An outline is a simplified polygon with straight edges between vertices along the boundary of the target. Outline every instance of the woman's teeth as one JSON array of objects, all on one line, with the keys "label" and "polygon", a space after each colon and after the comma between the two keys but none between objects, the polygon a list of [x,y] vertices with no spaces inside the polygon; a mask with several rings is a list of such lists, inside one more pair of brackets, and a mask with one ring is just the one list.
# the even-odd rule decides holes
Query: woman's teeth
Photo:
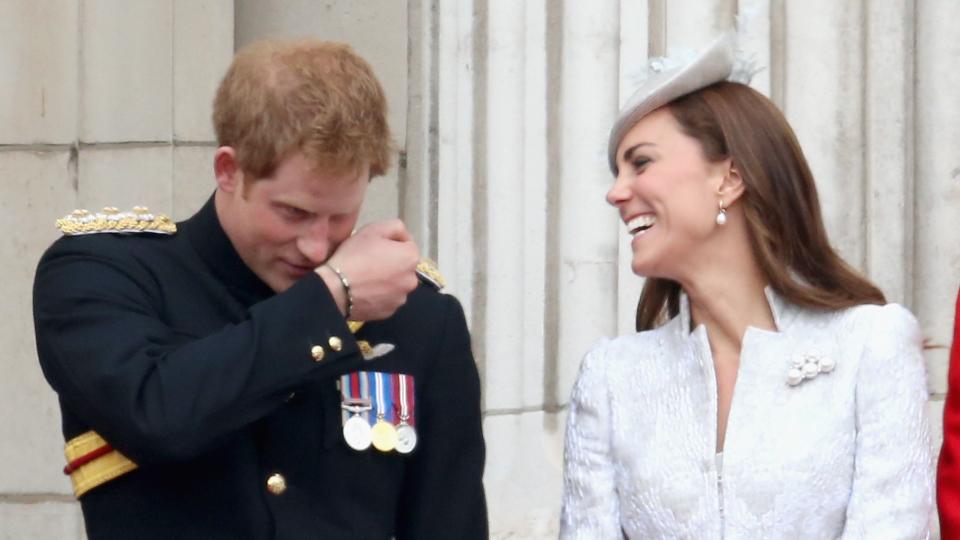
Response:
[{"label": "woman's teeth", "polygon": [[652,215],[642,215],[631,219],[627,223],[627,230],[630,235],[635,235],[645,231],[654,225],[656,221],[656,217]]}]

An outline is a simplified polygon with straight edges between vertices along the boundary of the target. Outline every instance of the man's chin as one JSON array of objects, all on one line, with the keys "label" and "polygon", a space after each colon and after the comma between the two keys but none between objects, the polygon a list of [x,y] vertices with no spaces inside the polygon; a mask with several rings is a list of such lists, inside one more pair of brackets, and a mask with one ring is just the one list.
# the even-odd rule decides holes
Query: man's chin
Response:
[{"label": "man's chin", "polygon": [[276,293],[281,293],[293,286],[293,284],[300,278],[289,274],[288,272],[277,272],[270,275],[262,275],[258,276],[268,287]]},{"label": "man's chin", "polygon": [[293,286],[296,282],[312,272],[313,270],[310,268],[297,267],[280,261],[278,269],[269,276],[269,280],[265,280],[270,287],[277,293],[281,292]]},{"label": "man's chin", "polygon": [[304,277],[308,272],[298,273],[295,275],[288,274],[277,278],[270,286],[278,293],[282,292],[290,288],[298,281]]}]

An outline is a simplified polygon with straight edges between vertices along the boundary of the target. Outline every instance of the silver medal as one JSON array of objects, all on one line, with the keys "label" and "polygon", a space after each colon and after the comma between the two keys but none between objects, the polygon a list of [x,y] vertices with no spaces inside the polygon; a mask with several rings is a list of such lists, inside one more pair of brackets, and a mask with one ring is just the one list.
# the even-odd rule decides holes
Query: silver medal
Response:
[{"label": "silver medal", "polygon": [[355,450],[359,451],[363,451],[369,448],[372,443],[372,439],[371,428],[367,421],[359,414],[355,414],[346,421],[343,426],[343,432],[344,438],[348,445]]},{"label": "silver medal", "polygon": [[417,443],[417,434],[414,428],[405,422],[401,422],[396,429],[398,439],[396,445],[396,450],[400,453],[407,454],[413,451]]}]

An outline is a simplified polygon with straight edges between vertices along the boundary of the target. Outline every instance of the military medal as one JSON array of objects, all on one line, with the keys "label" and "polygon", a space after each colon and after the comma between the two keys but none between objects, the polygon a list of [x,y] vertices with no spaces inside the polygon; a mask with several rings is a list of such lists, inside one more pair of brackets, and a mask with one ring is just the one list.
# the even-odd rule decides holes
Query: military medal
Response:
[{"label": "military medal", "polygon": [[372,373],[374,380],[377,420],[375,425],[371,428],[372,439],[372,443],[375,448],[383,452],[389,452],[396,448],[398,439],[397,432],[393,425],[386,420],[386,416],[390,409],[387,405],[389,401],[386,388],[383,380],[384,374],[379,372]]},{"label": "military medal", "polygon": [[414,378],[409,375],[395,373],[365,372],[361,371],[341,376],[339,383],[344,439],[348,446],[358,451],[366,450],[371,446],[382,452],[396,451],[402,454],[410,454],[419,442],[415,424],[415,403]]},{"label": "military medal", "polygon": [[396,393],[398,398],[395,402],[399,404],[399,417],[400,421],[396,428],[397,436],[396,450],[403,454],[407,454],[413,451],[417,443],[417,434],[415,428],[409,423],[413,401],[411,398],[413,394],[413,382],[412,377],[404,374],[397,374],[396,377],[398,387]]},{"label": "military medal", "polygon": [[398,441],[397,440],[396,450],[403,454],[410,454],[416,446],[417,442],[417,437],[416,430],[408,424],[400,422],[402,423],[397,426],[396,430]]},{"label": "military medal", "polygon": [[341,391],[342,399],[341,408],[344,414],[343,435],[348,446],[358,451],[363,451],[370,447],[372,442],[372,435],[369,422],[366,417],[371,408],[369,396],[369,387],[366,380],[357,373],[346,375],[341,378]]},{"label": "military medal", "polygon": [[[351,448],[358,451],[363,451],[370,447],[373,441],[371,428],[366,420],[357,412],[344,423],[343,430],[344,439]],[[369,410],[369,406],[365,409]]]},{"label": "military medal", "polygon": [[371,429],[372,443],[374,447],[383,452],[388,452],[397,448],[398,438],[398,434],[394,426],[382,419],[378,419],[375,425]]}]

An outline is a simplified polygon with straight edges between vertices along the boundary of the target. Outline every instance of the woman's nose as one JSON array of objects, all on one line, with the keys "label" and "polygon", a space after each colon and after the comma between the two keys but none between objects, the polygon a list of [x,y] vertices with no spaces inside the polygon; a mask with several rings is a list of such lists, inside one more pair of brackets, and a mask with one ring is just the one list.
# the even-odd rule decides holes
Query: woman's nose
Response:
[{"label": "woman's nose", "polygon": [[615,207],[629,199],[630,195],[629,188],[625,179],[621,178],[621,175],[618,175],[613,184],[606,194],[606,200],[610,205]]}]

